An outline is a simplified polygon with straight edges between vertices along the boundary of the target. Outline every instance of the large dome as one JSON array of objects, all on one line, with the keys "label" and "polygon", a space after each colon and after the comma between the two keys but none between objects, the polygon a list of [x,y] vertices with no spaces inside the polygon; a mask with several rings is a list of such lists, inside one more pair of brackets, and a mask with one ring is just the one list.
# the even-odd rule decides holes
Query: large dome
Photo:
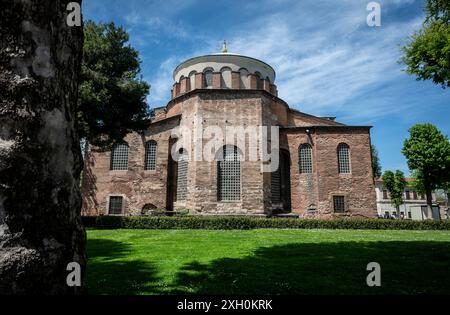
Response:
[{"label": "large dome", "polygon": [[204,73],[207,69],[217,73],[226,71],[227,70],[234,72],[245,72],[248,74],[256,74],[262,79],[268,79],[272,85],[275,80],[275,71],[271,66],[264,62],[251,57],[229,53],[221,53],[215,54],[194,57],[185,61],[176,67],[173,74],[173,78],[175,82],[180,82],[180,79],[184,77],[188,77],[195,73]]},{"label": "large dome", "polygon": [[172,98],[175,98],[191,91],[201,89],[264,90],[276,96],[278,95],[277,89],[274,83],[276,75],[274,69],[266,63],[260,60],[250,57],[226,52],[227,51],[225,42],[222,53],[200,56],[189,59],[177,66],[173,73],[174,84],[172,91]]}]

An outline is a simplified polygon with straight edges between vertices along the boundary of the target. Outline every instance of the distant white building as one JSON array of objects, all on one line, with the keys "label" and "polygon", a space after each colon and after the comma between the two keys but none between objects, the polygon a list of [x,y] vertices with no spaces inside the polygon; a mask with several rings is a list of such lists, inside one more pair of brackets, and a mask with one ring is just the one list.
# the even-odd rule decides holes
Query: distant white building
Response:
[{"label": "distant white building", "polygon": [[[399,210],[400,214],[398,214],[396,209],[391,203],[389,193],[383,185],[383,182],[381,178],[376,178],[375,183],[378,216],[386,218],[396,218],[400,215],[401,218],[416,220],[423,220],[427,218],[427,208],[425,196],[419,194],[416,189],[412,185],[412,178],[405,178],[407,185],[404,192],[404,203],[401,205]],[[433,218],[437,220],[441,220],[441,215],[439,211],[439,206],[436,200],[436,195],[433,191],[432,195],[433,207]]]}]

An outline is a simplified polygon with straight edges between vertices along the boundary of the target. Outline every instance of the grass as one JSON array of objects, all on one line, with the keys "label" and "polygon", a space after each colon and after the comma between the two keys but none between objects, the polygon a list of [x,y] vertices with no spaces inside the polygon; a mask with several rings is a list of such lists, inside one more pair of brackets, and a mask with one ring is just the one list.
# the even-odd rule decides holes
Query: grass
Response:
[{"label": "grass", "polygon": [[[88,250],[87,285],[89,294],[383,294],[450,294],[450,231],[346,230],[314,230],[260,229],[249,230],[88,230]],[[381,287],[367,287],[366,282],[368,262],[378,262],[381,266]]]}]

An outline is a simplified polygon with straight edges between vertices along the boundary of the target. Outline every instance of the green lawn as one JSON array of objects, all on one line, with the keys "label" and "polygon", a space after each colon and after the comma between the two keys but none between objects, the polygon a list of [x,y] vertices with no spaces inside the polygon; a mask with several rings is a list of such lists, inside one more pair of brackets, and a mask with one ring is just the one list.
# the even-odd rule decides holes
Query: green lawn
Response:
[{"label": "green lawn", "polygon": [[[450,231],[304,230],[289,230],[262,229],[241,231],[193,230],[88,230],[88,251],[87,286],[90,294],[289,294],[426,294],[431,293],[450,294]],[[373,261],[381,264],[381,287],[370,287],[366,286],[367,264]]]}]

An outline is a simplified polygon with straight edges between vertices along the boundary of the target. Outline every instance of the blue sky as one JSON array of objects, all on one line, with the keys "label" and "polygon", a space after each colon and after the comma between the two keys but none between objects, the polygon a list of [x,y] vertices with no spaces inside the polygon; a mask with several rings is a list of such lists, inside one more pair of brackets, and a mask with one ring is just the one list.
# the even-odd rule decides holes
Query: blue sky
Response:
[{"label": "blue sky", "polygon": [[124,27],[130,33],[130,42],[140,53],[143,77],[152,85],[148,101],[151,107],[165,106],[169,99],[172,82],[172,71],[183,60],[198,55],[219,52],[224,38],[229,44],[229,51],[258,58],[272,65],[277,73],[276,82],[280,97],[289,103],[291,107],[313,115],[336,116],[338,121],[348,124],[361,125],[372,125],[372,141],[378,149],[383,169],[401,169],[408,175],[406,161],[401,152],[403,141],[408,135],[408,128],[417,123],[434,123],[445,135],[450,135],[450,90],[442,88],[429,82],[419,81],[403,72],[404,65],[397,63],[401,56],[400,47],[414,31],[419,29],[424,17],[422,0],[392,0],[378,1],[381,5],[381,27],[369,27],[366,23],[368,1],[354,0],[325,1],[313,0],[302,1],[278,0],[224,0],[220,1],[198,0],[125,0],[83,0],[84,20],[92,19],[98,22],[112,21]]}]

